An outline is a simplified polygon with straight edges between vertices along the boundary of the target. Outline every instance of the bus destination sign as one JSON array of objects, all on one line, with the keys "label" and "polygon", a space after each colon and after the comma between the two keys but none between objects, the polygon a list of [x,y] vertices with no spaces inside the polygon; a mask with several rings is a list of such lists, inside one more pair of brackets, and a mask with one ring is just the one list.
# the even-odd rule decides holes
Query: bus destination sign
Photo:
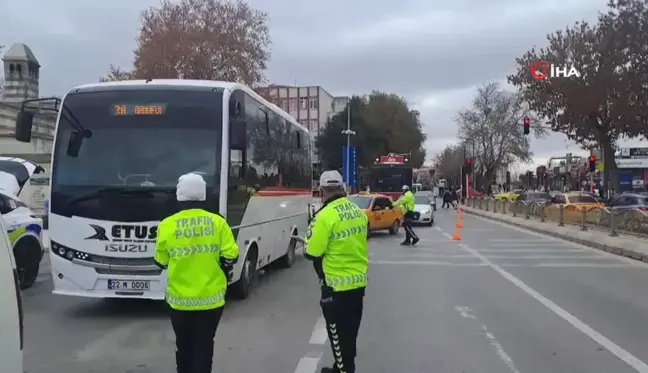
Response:
[{"label": "bus destination sign", "polygon": [[142,115],[164,115],[166,111],[166,104],[114,104],[112,108],[111,112],[113,116],[119,116]]}]

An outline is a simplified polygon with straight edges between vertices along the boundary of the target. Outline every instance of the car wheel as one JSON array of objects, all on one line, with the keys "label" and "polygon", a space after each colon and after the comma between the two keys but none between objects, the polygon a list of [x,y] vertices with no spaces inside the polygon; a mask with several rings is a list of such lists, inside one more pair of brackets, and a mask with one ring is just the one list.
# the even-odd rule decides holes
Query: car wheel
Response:
[{"label": "car wheel", "polygon": [[42,251],[40,245],[36,239],[32,237],[25,237],[17,242],[14,248],[14,255],[19,277],[20,288],[24,290],[33,286],[38,276],[40,264],[42,257]]},{"label": "car wheel", "polygon": [[434,219],[430,219],[432,220],[427,224],[428,227],[432,227],[434,223]]},{"label": "car wheel", "polygon": [[293,265],[295,261],[296,257],[296,247],[297,243],[295,239],[294,238],[290,240],[290,241],[288,249],[285,255],[278,260],[278,264],[279,264],[281,268],[291,268]]},{"label": "car wheel", "polygon": [[389,229],[389,233],[392,235],[397,235],[399,231],[400,227],[400,223],[399,220],[396,220]]},{"label": "car wheel", "polygon": [[240,299],[244,299],[248,297],[255,282],[256,282],[258,271],[257,273],[256,262],[257,260],[256,255],[256,251],[251,248],[247,255],[242,267],[241,272],[240,278],[237,282],[233,284],[232,288],[233,294],[236,298]]}]

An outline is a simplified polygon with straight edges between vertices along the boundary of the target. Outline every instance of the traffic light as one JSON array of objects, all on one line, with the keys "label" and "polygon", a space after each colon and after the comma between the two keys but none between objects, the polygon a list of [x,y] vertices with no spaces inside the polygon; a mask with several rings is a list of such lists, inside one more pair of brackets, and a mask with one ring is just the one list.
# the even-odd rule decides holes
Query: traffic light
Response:
[{"label": "traffic light", "polygon": [[530,133],[530,119],[528,118],[524,118],[523,125],[523,131],[524,135],[529,135]]},{"label": "traffic light", "polygon": [[589,172],[593,173],[594,172],[596,171],[596,166],[597,158],[594,156],[590,156],[588,159]]},{"label": "traffic light", "polygon": [[472,172],[472,168],[473,164],[472,163],[472,159],[468,158],[465,161],[465,173],[468,174]]}]

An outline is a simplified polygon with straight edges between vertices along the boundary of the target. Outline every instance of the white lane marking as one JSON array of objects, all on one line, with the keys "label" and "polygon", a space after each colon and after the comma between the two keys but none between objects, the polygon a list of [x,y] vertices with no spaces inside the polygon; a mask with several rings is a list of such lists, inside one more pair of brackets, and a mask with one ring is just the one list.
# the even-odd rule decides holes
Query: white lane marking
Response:
[{"label": "white lane marking", "polygon": [[133,330],[134,324],[130,324],[115,329],[105,334],[100,338],[91,343],[87,344],[83,349],[77,352],[76,356],[76,360],[82,362],[87,362],[106,356],[115,357],[120,355],[118,353],[121,348],[120,346],[129,338]]},{"label": "white lane marking", "polygon": [[520,242],[518,243],[491,243],[487,246],[492,247],[516,247],[521,248],[525,247],[538,248],[563,248],[567,249],[564,244],[560,243],[554,243],[552,244],[536,242],[538,243],[530,242]]},{"label": "white lane marking", "polygon": [[443,230],[439,227],[437,226],[436,226],[435,225],[434,229],[440,232]]},{"label": "white lane marking", "polygon": [[[511,259],[515,260],[520,259],[580,259],[603,260],[608,260],[608,258],[600,256],[592,255],[590,253],[586,253],[586,255],[484,255],[491,259]],[[407,257],[441,259],[449,259],[476,258],[470,254],[447,254],[425,253],[413,253],[402,253],[399,255],[388,255],[391,257]]]},{"label": "white lane marking", "polygon": [[320,358],[314,357],[310,357],[306,356],[306,357],[301,358],[294,372],[295,373],[316,373],[320,362]]},{"label": "white lane marking", "polygon": [[327,331],[326,323],[324,317],[319,317],[316,323],[309,341],[309,344],[322,345],[326,344],[328,338]]},{"label": "white lane marking", "polygon": [[638,372],[643,373],[648,373],[648,365],[624,349],[583,322],[555,303],[527,285],[518,278],[491,261],[480,253],[464,244],[458,246],[478,257],[485,263],[503,277],[536,300],[580,331],[616,356]]},{"label": "white lane marking", "polygon": [[648,263],[601,250],[591,247],[544,234],[526,229],[502,222],[490,219],[475,215],[471,216],[486,223],[491,224],[510,229],[533,236],[541,238],[543,240],[560,242],[567,246],[578,248],[612,258],[636,267],[648,268]]},{"label": "white lane marking", "polygon": [[453,263],[449,262],[429,261],[401,261],[379,260],[370,260],[368,263],[378,265],[411,265],[434,266],[438,266],[461,267],[477,267],[488,266],[483,263]]},{"label": "white lane marking", "polygon": [[493,334],[488,330],[487,326],[479,321],[470,308],[463,306],[456,306],[455,309],[461,316],[465,318],[472,319],[479,323],[484,335],[487,339],[489,344],[494,348],[497,354],[504,363],[509,369],[510,373],[521,373],[516,367],[512,359],[506,352],[502,346]]},{"label": "white lane marking", "polygon": [[533,239],[526,238],[504,239],[500,239],[494,238],[488,239],[489,242],[496,243],[547,243],[551,242],[554,243],[559,240],[552,237],[541,237],[543,238]]},{"label": "white lane marking", "polygon": [[482,253],[486,253],[486,252],[490,253],[492,252],[496,253],[503,252],[501,253],[508,252],[516,253],[518,252],[522,253],[526,252],[530,252],[539,253],[544,252],[579,253],[588,253],[590,252],[585,250],[579,249],[474,249]]},{"label": "white lane marking", "polygon": [[442,235],[447,238],[450,239],[452,239],[452,235],[448,234],[447,232],[443,232]]},{"label": "white lane marking", "polygon": [[537,267],[568,267],[575,268],[579,267],[588,268],[631,268],[636,269],[643,268],[638,266],[634,266],[622,263],[616,264],[607,264],[585,263],[541,263],[535,264],[530,266]]}]

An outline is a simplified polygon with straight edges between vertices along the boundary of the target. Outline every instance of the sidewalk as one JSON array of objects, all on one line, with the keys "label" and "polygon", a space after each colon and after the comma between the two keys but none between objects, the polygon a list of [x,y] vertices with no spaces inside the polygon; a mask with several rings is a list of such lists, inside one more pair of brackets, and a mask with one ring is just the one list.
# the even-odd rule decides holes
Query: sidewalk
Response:
[{"label": "sidewalk", "polygon": [[646,262],[648,262],[648,239],[621,234],[617,237],[613,237],[605,232],[593,230],[581,231],[579,227],[571,225],[559,226],[554,222],[549,221],[545,222],[533,218],[529,219],[485,211],[474,207],[462,206],[464,212],[523,228],[540,233],[552,236],[619,255]]}]

